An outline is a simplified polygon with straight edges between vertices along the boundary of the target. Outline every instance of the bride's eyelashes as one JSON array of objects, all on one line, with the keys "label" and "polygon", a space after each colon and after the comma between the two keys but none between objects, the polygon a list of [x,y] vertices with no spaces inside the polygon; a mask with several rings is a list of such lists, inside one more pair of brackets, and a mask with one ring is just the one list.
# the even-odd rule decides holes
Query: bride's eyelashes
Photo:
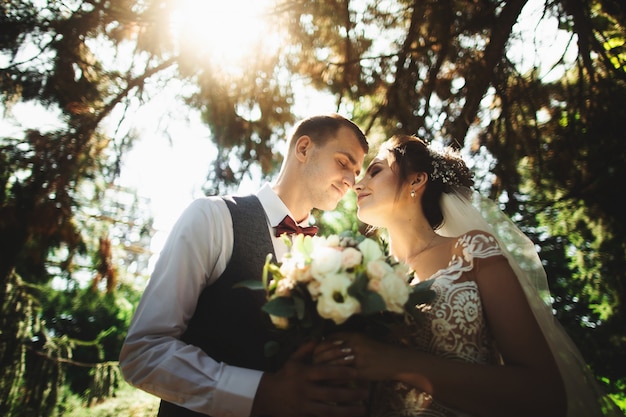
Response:
[{"label": "bride's eyelashes", "polygon": [[382,170],[381,169],[378,165],[379,164],[373,164],[368,168],[367,175],[371,176],[369,177],[373,177]]}]

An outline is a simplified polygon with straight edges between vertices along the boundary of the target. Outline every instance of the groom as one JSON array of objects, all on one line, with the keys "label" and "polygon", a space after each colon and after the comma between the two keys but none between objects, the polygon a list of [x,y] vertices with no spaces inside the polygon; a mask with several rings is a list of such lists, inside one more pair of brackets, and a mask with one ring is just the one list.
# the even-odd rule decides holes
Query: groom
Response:
[{"label": "groom", "polygon": [[264,344],[270,339],[268,318],[261,310],[266,295],[260,292],[232,288],[238,281],[260,278],[266,254],[273,253],[278,260],[287,249],[279,236],[285,229],[284,219],[299,227],[307,227],[311,209],[332,210],[354,183],[360,172],[368,146],[364,133],[351,121],[337,114],[310,117],[300,122],[289,140],[287,153],[277,179],[272,185],[266,184],[255,195],[200,198],[190,204],[176,223],[164,247],[135,313],[120,355],[120,367],[125,378],[133,385],[162,398],[159,417],[202,416],[225,417],[270,416],[283,417],[316,416],[347,417],[363,415],[367,392],[341,384],[325,385],[325,381],[347,381],[356,379],[353,368],[324,365],[311,365],[307,360],[314,346],[304,345],[284,364],[271,363],[264,355]]}]

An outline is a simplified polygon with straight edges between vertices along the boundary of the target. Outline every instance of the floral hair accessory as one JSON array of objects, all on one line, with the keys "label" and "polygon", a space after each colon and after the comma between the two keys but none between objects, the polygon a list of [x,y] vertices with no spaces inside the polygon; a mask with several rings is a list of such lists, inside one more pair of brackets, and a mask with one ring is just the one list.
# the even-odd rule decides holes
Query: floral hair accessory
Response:
[{"label": "floral hair accessory", "polygon": [[431,157],[433,170],[429,177],[433,180],[439,180],[444,184],[450,186],[456,186],[465,185],[463,180],[469,175],[471,176],[469,170],[458,153],[451,148],[447,147],[440,151],[434,150],[430,148],[428,149],[430,157]]}]

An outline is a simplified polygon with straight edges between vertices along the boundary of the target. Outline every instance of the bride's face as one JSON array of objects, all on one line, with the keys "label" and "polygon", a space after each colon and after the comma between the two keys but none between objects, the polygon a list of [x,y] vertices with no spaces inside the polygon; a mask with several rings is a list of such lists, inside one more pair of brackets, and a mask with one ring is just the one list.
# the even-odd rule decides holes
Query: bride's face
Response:
[{"label": "bride's face", "polygon": [[360,220],[369,225],[379,227],[385,227],[394,217],[397,218],[397,211],[403,199],[397,194],[399,178],[392,169],[391,165],[393,161],[387,157],[388,151],[383,151],[370,163],[362,179],[354,185],[354,189],[357,195],[357,204],[358,208],[357,215]]}]

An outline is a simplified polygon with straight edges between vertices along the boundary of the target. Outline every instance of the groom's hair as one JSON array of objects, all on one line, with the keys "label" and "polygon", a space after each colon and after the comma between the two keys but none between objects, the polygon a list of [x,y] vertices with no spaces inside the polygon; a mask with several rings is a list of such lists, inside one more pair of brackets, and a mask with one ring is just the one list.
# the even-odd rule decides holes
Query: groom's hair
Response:
[{"label": "groom's hair", "polygon": [[358,139],[364,152],[367,154],[369,150],[369,145],[365,135],[359,127],[352,121],[338,114],[334,114],[313,116],[300,121],[295,127],[293,132],[289,140],[289,150],[293,147],[298,138],[305,135],[309,136],[316,145],[320,146],[325,144],[328,140],[333,138],[341,127],[346,127],[353,131],[353,132]]}]

